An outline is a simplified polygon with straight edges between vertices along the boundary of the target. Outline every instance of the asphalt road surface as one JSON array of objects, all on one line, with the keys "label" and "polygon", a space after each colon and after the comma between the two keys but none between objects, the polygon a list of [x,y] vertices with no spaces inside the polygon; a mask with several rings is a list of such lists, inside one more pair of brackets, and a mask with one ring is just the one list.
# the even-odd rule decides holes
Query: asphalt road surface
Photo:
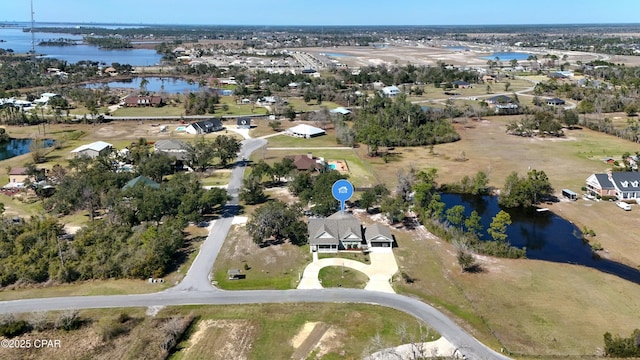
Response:
[{"label": "asphalt road surface", "polygon": [[149,294],[102,296],[82,296],[17,300],[0,302],[0,314],[77,309],[162,306],[181,305],[215,305],[277,303],[364,303],[393,308],[411,315],[423,321],[442,335],[468,359],[509,359],[481,343],[438,310],[418,300],[402,295],[354,289],[281,290],[224,291],[211,287],[210,271],[231,226],[233,217],[237,210],[238,200],[237,195],[240,188],[245,167],[245,161],[252,152],[267,144],[266,140],[260,139],[244,140],[238,159],[237,166],[233,169],[227,193],[233,198],[226,207],[223,216],[215,223],[183,281],[175,287],[158,293]]}]

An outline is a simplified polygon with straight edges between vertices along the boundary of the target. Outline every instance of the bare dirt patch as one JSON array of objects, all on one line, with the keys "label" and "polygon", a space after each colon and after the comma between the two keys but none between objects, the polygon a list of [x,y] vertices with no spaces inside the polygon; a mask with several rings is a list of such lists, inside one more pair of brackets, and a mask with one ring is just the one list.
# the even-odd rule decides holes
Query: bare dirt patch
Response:
[{"label": "bare dirt patch", "polygon": [[306,322],[297,334],[292,338],[291,343],[295,350],[291,358],[291,359],[296,360],[307,359],[312,352],[314,352],[316,358],[320,358],[333,350],[339,347],[335,340],[339,331],[325,323],[319,322]]},{"label": "bare dirt patch", "polygon": [[189,345],[184,351],[184,358],[205,359],[243,360],[248,358],[252,347],[253,340],[257,331],[257,326],[248,320],[204,320],[198,323],[196,331],[192,335],[189,341]]}]

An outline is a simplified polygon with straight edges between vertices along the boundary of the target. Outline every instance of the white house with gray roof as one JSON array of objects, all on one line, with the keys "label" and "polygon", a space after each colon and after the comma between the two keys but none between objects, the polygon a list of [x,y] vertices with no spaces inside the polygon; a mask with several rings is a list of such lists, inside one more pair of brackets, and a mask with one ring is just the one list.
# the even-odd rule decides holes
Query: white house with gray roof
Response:
[{"label": "white house with gray roof", "polygon": [[640,199],[640,172],[607,172],[609,173],[593,174],[586,179],[586,186],[588,190],[602,196],[612,196],[617,198],[617,200],[633,200]]},{"label": "white house with gray roof", "polygon": [[392,247],[393,243],[393,237],[388,227],[382,225],[377,223],[364,228],[358,219],[348,213],[337,212],[326,218],[313,218],[309,219],[308,227],[310,248],[311,252],[334,253],[343,250],[365,250],[374,247]]}]

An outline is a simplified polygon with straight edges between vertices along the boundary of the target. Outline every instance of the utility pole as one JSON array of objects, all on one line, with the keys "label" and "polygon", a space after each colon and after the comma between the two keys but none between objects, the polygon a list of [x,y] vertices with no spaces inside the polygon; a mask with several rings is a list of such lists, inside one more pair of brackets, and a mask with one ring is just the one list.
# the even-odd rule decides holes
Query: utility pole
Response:
[{"label": "utility pole", "polygon": [[35,44],[34,25],[34,15],[33,4],[33,0],[30,1],[31,27],[31,31],[30,29],[31,35],[31,50],[32,60],[35,60]]}]

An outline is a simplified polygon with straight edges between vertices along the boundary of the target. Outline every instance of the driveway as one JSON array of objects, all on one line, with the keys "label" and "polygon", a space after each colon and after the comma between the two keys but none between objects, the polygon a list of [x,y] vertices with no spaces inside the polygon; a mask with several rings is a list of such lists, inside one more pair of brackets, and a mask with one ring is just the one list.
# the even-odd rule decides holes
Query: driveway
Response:
[{"label": "driveway", "polygon": [[343,266],[357,270],[368,276],[369,280],[365,286],[365,290],[378,291],[390,293],[396,293],[391,286],[391,282],[393,275],[399,270],[391,248],[372,248],[369,256],[371,264],[368,265],[358,261],[340,258],[330,258],[318,259],[316,253],[313,254],[313,260],[304,270],[298,289],[321,289],[323,288],[318,277],[320,269],[330,266]]}]

